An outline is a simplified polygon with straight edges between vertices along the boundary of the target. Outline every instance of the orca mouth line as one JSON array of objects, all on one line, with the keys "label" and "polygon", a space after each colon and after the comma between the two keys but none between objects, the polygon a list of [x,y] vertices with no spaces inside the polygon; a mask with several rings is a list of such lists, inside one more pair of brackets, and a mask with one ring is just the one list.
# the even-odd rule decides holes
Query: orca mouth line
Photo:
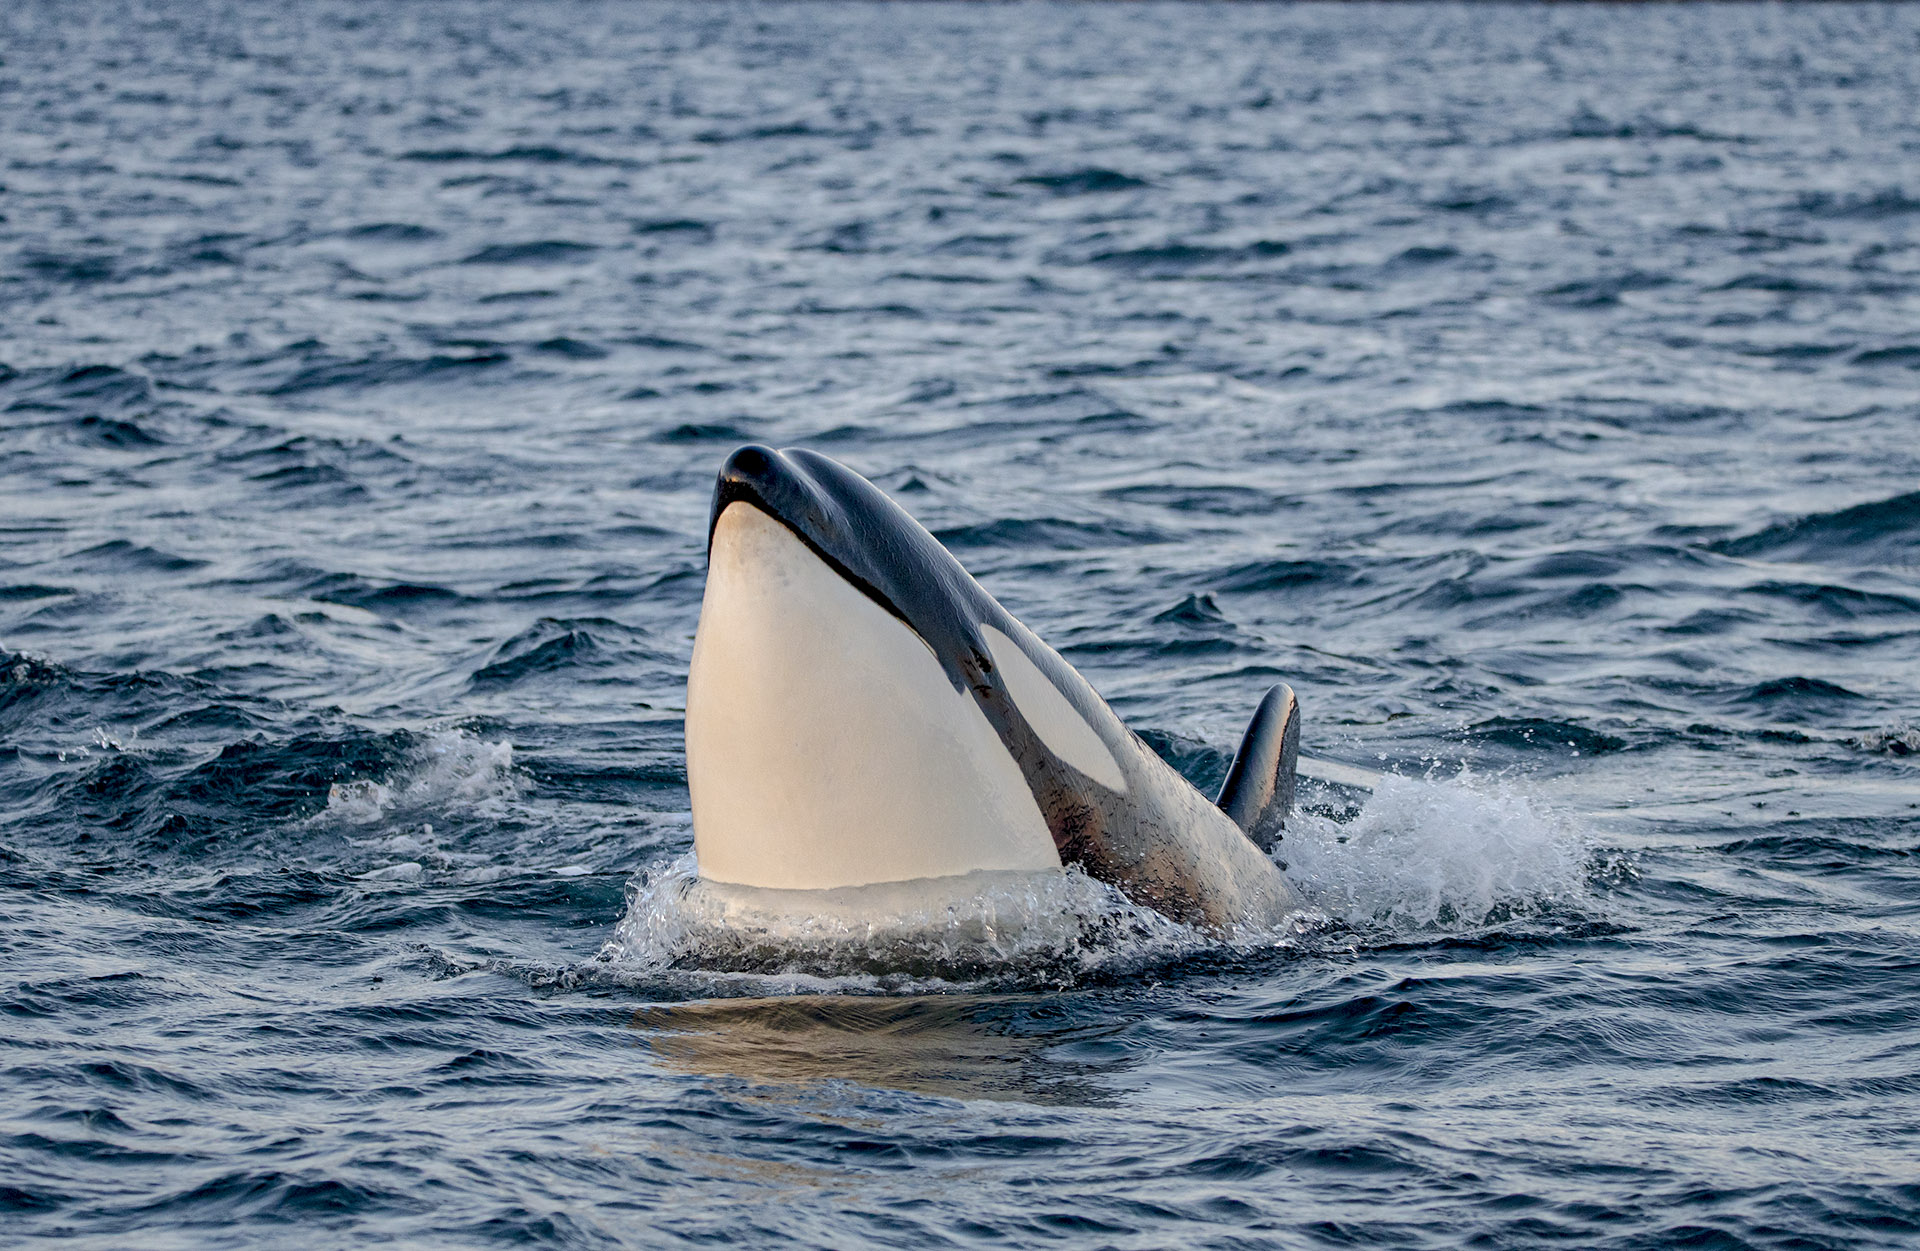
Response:
[{"label": "orca mouth line", "polygon": [[[778,451],[764,445],[748,444],[731,453],[717,478],[709,517],[708,556],[723,512],[737,502],[754,508],[793,535],[832,572],[904,626],[934,652],[958,690],[976,686],[997,667],[978,629],[1000,615],[952,555],[902,508],[864,478],[827,457],[801,448]],[[1335,786],[1371,792],[1381,777],[1376,772],[1334,762],[1302,757],[1299,771]],[[838,552],[825,536],[846,535],[845,549]],[[900,581],[902,569],[917,571],[909,581]]]},{"label": "orca mouth line", "polygon": [[[707,554],[711,561],[713,539],[724,511],[738,502],[755,508],[791,533],[837,575],[907,627],[938,656],[940,649],[895,599],[820,541],[794,514],[798,512],[815,512],[821,532],[839,528],[858,535],[864,529],[881,530],[888,519],[869,501],[850,501],[857,507],[830,506],[826,487],[795,469],[789,452],[776,451],[763,445],[751,444],[739,448],[729,457],[718,476],[710,509]],[[801,508],[785,508],[773,495],[792,495]],[[974,658],[989,672],[993,663],[976,649]],[[878,538],[876,533],[861,537]]]},{"label": "orca mouth line", "polygon": [[838,576],[860,591],[920,637],[920,632],[902,609],[881,590],[852,570],[830,551],[807,534],[805,530],[768,506],[757,497],[741,493],[723,503],[717,501],[709,527],[708,556],[710,560],[713,536],[724,508],[732,503],[742,503],[754,508],[792,534]]}]

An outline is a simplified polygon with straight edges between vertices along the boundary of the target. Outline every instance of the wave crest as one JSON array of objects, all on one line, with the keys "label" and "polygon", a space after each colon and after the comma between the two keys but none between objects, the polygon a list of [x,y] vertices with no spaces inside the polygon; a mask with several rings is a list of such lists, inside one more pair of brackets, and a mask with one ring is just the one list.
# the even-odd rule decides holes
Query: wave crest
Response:
[{"label": "wave crest", "polygon": [[485,814],[490,806],[512,798],[519,792],[511,744],[505,740],[489,742],[456,729],[431,732],[409,752],[409,758],[386,782],[366,778],[331,784],[322,818],[360,826],[389,819],[394,813],[431,812],[451,806],[471,807]]}]

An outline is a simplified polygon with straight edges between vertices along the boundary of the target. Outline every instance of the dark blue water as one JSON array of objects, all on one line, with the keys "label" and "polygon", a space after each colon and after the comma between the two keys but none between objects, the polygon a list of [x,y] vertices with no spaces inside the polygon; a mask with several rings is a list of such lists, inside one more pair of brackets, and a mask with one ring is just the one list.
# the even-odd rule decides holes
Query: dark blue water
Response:
[{"label": "dark blue water", "polygon": [[[1417,7],[450,4],[16,4],[0,21],[0,1242],[154,1246],[826,1245],[1886,1248],[1920,1242],[1920,20],[1914,7]],[[1191,777],[1215,781],[1260,692],[1282,677],[1302,694],[1308,752],[1400,774],[1363,808],[1305,819],[1279,851],[1314,907],[1286,932],[1223,943],[1129,912],[1083,880],[1019,901],[1026,938],[985,926],[730,943],[689,906],[681,720],[712,474],[747,439],[823,449],[893,492]]]}]

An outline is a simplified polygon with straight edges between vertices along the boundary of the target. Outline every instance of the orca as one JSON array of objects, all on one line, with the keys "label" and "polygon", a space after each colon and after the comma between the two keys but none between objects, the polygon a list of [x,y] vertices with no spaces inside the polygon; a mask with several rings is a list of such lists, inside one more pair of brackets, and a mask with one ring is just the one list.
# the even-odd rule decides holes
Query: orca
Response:
[{"label": "orca", "polygon": [[1298,702],[1286,684],[1275,685],[1259,703],[1216,802],[1210,802],[1129,729],[1075,669],[1003,608],[930,533],[877,487],[835,460],[809,450],[748,445],[733,452],[718,475],[709,518],[708,573],[688,678],[685,735],[696,861],[702,880],[776,890],[828,890],[988,871],[1057,869],[1071,864],[1173,920],[1218,932],[1273,926],[1297,907],[1296,895],[1270,854],[1294,804],[1299,732]]}]

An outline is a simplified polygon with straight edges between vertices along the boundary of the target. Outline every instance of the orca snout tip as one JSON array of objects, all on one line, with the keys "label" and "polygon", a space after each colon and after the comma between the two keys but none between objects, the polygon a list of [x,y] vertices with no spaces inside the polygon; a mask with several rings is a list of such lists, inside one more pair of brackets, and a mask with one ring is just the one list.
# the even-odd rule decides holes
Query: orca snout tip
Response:
[{"label": "orca snout tip", "polygon": [[728,456],[719,474],[721,481],[746,484],[764,481],[775,472],[781,454],[762,444],[747,444],[738,448]]},{"label": "orca snout tip", "polygon": [[768,506],[769,496],[776,493],[783,466],[780,453],[761,444],[745,444],[728,455],[717,476],[708,521],[708,548],[710,553],[721,515],[731,503],[743,500],[757,505],[764,511],[772,511]]}]

